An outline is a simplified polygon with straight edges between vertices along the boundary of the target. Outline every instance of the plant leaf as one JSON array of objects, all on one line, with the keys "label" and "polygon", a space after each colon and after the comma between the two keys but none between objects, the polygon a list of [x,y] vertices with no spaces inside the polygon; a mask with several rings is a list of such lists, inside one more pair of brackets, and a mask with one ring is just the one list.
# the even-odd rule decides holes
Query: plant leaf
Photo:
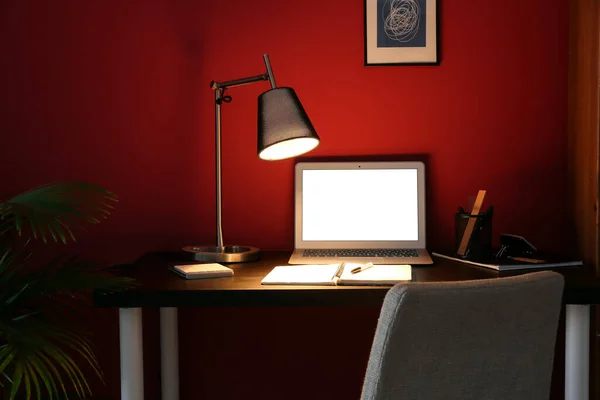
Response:
[{"label": "plant leaf", "polygon": [[13,383],[12,380],[6,373],[2,372],[2,374],[8,382],[12,384]]},{"label": "plant leaf", "polygon": [[[59,368],[63,371],[80,398],[91,393],[91,389],[83,373],[73,358],[67,351],[69,349],[82,356],[83,360],[91,366],[102,380],[102,376],[97,360],[85,339],[67,330],[60,328],[51,321],[46,321],[35,317],[20,321],[18,330],[20,334],[17,338],[13,337],[10,342],[13,347],[12,351],[6,351],[10,356],[16,353],[23,355],[12,361],[11,365],[15,368],[25,368],[30,364],[38,370],[46,388],[56,389],[58,383],[64,394],[65,389]],[[43,331],[43,338],[39,335]]]},{"label": "plant leaf", "polygon": [[24,361],[25,365],[26,374],[33,383],[35,388],[35,393],[37,393],[37,396],[38,400],[42,400],[42,394],[41,389],[37,375],[37,372],[29,360]]},{"label": "plant leaf", "polygon": [[29,375],[28,375],[26,366],[24,366],[23,371],[23,377],[24,387],[25,385],[26,398],[29,399],[31,398],[31,383]]},{"label": "plant leaf", "polygon": [[[14,197],[1,205],[2,219],[7,223],[12,221],[17,232],[21,235],[25,230],[23,222],[28,220],[32,236],[37,239],[38,233],[42,240],[47,241],[47,236],[45,230],[48,229],[51,236],[58,225],[62,226],[67,232],[71,231],[70,227],[84,223],[90,223],[95,224],[109,216],[114,208],[110,203],[118,201],[117,195],[101,187],[77,181],[66,181],[44,185]],[[53,236],[54,241],[66,242],[66,235]],[[71,240],[75,237],[70,234]]]},{"label": "plant leaf", "polygon": [[52,376],[45,367],[43,362],[39,357],[35,355],[28,356],[28,360],[32,367],[36,370],[43,382],[49,395],[49,400],[52,400],[55,393],[58,393],[58,390]]},{"label": "plant leaf", "polygon": [[[55,379],[51,378],[51,379],[55,387],[57,381],[60,386],[63,393],[66,393],[66,388],[62,379],[62,377],[58,370],[52,362],[44,354],[40,352],[37,356],[41,359],[42,363],[47,369],[49,371],[48,374],[50,377],[54,376]],[[58,388],[55,392],[58,393]]]},{"label": "plant leaf", "polygon": [[11,305],[28,287],[29,285],[27,284],[23,286],[22,286],[18,292],[6,300],[4,303],[7,306]]},{"label": "plant leaf", "polygon": [[9,351],[8,351],[6,356],[3,355],[2,363],[0,365],[0,372],[2,372],[3,373],[6,368],[11,362],[14,359],[15,355],[15,354]]},{"label": "plant leaf", "polygon": [[[83,307],[80,300],[88,300],[93,290],[119,290],[133,286],[134,280],[113,275],[102,270],[94,263],[73,258],[58,257],[45,263],[38,262],[34,264],[30,262],[31,250],[27,254],[23,251],[32,239],[39,239],[45,243],[49,241],[67,243],[75,240],[74,227],[81,228],[87,224],[95,224],[108,217],[113,211],[117,196],[104,188],[77,181],[65,181],[41,186],[0,203],[0,383],[4,388],[8,400],[21,396],[53,399],[68,394],[65,381],[71,386],[80,398],[92,392],[84,374],[74,357],[91,367],[98,376],[103,379],[99,364],[88,339],[72,330],[69,324],[77,320]],[[18,244],[19,251],[14,250]]]},{"label": "plant leaf", "polygon": [[48,349],[47,354],[55,359],[65,371],[79,396],[81,397],[85,396],[86,390],[91,395],[91,390],[87,381],[83,373],[73,359],[64,351],[61,348],[57,347],[53,349]]},{"label": "plant leaf", "polygon": [[99,368],[99,364],[97,359],[92,350],[91,346],[85,339],[78,336],[69,332],[65,332],[64,336],[66,340],[65,343],[68,347],[72,349],[82,356],[88,364],[92,367],[94,371],[101,380],[104,381],[103,375]]},{"label": "plant leaf", "polygon": [[21,364],[17,363],[14,371],[12,377],[11,392],[10,390],[9,400],[14,400],[17,394],[23,378],[23,372]]}]

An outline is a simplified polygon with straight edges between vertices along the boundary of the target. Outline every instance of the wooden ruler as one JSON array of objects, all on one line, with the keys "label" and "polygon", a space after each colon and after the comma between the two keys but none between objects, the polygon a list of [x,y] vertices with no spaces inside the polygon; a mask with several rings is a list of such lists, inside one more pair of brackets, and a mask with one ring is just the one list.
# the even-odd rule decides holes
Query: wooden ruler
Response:
[{"label": "wooden ruler", "polygon": [[[463,256],[466,254],[468,245],[470,241],[477,219],[472,217],[469,217],[466,228],[461,240],[457,253],[458,255]],[[479,190],[474,204],[470,215],[477,215],[480,213],[483,201],[486,194],[486,190]]]}]

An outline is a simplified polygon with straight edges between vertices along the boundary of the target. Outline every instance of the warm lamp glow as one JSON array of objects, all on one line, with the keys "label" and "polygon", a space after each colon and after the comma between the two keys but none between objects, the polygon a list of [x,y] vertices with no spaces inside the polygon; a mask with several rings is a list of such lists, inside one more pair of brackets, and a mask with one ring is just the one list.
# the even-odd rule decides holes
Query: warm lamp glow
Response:
[{"label": "warm lamp glow", "polygon": [[308,138],[305,137],[301,138],[297,138],[288,140],[271,145],[259,153],[259,157],[264,160],[275,161],[295,157],[313,150],[319,144],[319,140],[315,138]]},{"label": "warm lamp glow", "polygon": [[319,143],[319,138],[295,91],[288,87],[281,87],[266,91],[258,97],[258,156],[264,160],[279,160],[293,157],[307,152],[315,148]]}]

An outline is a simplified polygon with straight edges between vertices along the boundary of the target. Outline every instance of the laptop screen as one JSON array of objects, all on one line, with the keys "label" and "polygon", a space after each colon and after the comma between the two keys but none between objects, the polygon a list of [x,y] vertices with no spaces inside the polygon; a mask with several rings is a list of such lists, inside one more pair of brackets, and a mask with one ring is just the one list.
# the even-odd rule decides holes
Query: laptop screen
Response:
[{"label": "laptop screen", "polygon": [[295,199],[296,215],[295,244],[297,248],[322,248],[326,247],[349,248],[425,248],[425,237],[424,164],[419,162],[302,162],[296,164],[296,188]]},{"label": "laptop screen", "polygon": [[379,241],[418,240],[418,232],[417,169],[356,169],[354,170],[303,170],[302,215],[302,241]]}]

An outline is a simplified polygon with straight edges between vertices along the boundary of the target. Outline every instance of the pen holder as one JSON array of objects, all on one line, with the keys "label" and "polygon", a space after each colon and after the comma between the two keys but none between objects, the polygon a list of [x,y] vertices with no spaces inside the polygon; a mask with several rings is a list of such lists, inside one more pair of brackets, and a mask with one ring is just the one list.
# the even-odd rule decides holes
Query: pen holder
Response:
[{"label": "pen holder", "polygon": [[[457,213],[455,216],[455,252],[457,257],[470,260],[490,260],[492,256],[492,216],[493,212],[490,209],[489,211],[478,215],[473,215],[466,213]],[[470,220],[474,220],[474,226],[464,254],[459,256],[458,252],[460,245]]]}]

